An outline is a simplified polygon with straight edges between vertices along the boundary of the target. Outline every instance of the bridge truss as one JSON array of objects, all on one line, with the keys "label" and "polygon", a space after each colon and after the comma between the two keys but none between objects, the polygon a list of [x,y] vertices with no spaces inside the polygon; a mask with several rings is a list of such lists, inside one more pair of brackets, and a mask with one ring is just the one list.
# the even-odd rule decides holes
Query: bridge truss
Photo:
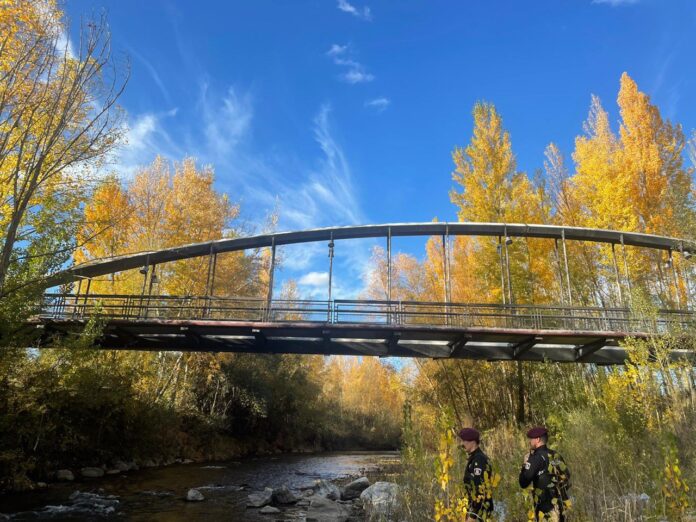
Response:
[{"label": "bridge truss", "polygon": [[[56,274],[50,281],[51,286],[77,281],[77,292],[71,294],[47,293],[39,313],[31,322],[44,339],[79,329],[92,317],[100,317],[104,324],[104,333],[98,344],[104,348],[121,349],[360,355],[475,359],[480,360],[522,360],[622,364],[628,353],[618,344],[627,337],[646,337],[696,329],[696,316],[687,299],[683,304],[677,292],[678,310],[661,310],[647,316],[634,314],[629,305],[631,282],[626,256],[626,246],[661,250],[676,282],[680,276],[674,268],[673,254],[689,259],[696,253],[695,243],[670,237],[582,228],[535,225],[475,223],[421,223],[329,228],[219,240],[89,262]],[[455,303],[451,299],[449,238],[458,235],[498,237],[500,248],[503,303],[494,304]],[[442,236],[443,248],[443,302],[392,301],[391,241],[396,236]],[[558,306],[515,305],[511,287],[505,287],[505,270],[510,271],[507,246],[515,236],[553,239],[559,279],[565,287]],[[335,240],[385,237],[386,241],[388,299],[381,301],[331,299]],[[273,279],[277,246],[328,240],[329,256],[328,300],[278,300],[273,297]],[[611,244],[615,279],[622,306],[613,308],[574,306],[565,241],[585,241]],[[239,298],[213,295],[217,254],[266,247],[271,249],[268,295],[264,298]],[[153,282],[158,264],[201,256],[209,256],[206,296],[170,296],[152,295]],[[92,278],[138,268],[143,275],[143,292],[139,295],[98,295],[89,293]],[[674,350],[671,356],[696,361],[696,354],[686,350]],[[616,249],[624,259],[619,264]]]}]

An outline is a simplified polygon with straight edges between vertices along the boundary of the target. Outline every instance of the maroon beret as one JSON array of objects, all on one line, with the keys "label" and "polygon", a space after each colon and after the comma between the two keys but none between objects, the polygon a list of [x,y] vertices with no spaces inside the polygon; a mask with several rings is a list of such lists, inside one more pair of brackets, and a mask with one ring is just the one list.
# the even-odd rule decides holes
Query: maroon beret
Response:
[{"label": "maroon beret", "polygon": [[532,427],[527,433],[527,437],[531,439],[540,437],[545,436],[548,434],[547,429],[543,427]]},{"label": "maroon beret", "polygon": [[480,442],[480,433],[476,429],[472,428],[462,428],[458,434],[459,438],[465,441],[473,441]]}]

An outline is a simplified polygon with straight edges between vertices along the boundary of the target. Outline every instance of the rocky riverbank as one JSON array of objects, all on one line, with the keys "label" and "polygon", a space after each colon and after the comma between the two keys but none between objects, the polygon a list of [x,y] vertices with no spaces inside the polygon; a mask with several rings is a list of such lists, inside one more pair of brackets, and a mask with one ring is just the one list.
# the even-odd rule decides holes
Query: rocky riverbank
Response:
[{"label": "rocky riverbank", "polygon": [[[100,467],[60,470],[63,477],[68,470],[72,476],[32,491],[0,497],[0,512],[14,520],[72,520],[93,517],[125,517],[129,520],[168,521],[185,521],[227,519],[256,521],[289,520],[305,521],[316,520],[356,522],[369,519],[370,514],[388,514],[395,509],[396,485],[390,483],[399,464],[398,454],[357,452],[304,455],[281,455],[210,463],[174,462],[168,466],[145,467],[135,462],[123,462],[105,470]],[[107,473],[118,469],[119,473]]]}]

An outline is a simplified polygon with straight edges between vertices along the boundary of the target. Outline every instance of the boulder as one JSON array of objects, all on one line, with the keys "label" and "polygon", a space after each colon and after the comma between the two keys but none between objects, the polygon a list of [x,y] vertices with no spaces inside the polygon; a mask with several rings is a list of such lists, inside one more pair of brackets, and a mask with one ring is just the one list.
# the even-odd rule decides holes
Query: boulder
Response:
[{"label": "boulder", "polygon": [[257,508],[263,507],[271,503],[273,496],[273,488],[265,488],[263,492],[255,493],[248,495],[248,501],[247,506]]},{"label": "boulder", "polygon": [[98,478],[104,476],[104,470],[99,467],[85,467],[80,470],[81,475],[86,478]]},{"label": "boulder", "polygon": [[273,491],[273,501],[279,504],[292,504],[296,503],[299,499],[293,492],[289,490],[285,485]]},{"label": "boulder", "polygon": [[189,489],[187,493],[186,500],[190,502],[194,502],[203,501],[205,498],[201,492],[196,489],[191,488],[193,489]]},{"label": "boulder", "polygon": [[317,480],[314,487],[315,493],[318,496],[324,497],[330,500],[339,500],[341,497],[341,493],[339,488],[334,484],[328,481],[321,479],[323,480]]},{"label": "boulder", "polygon": [[56,480],[61,481],[73,481],[74,479],[74,475],[71,470],[67,469],[61,469],[56,472]]},{"label": "boulder", "polygon": [[121,470],[117,469],[109,469],[106,471],[106,475],[116,475],[121,473]]},{"label": "boulder", "polygon": [[312,498],[306,517],[306,522],[346,522],[349,518],[351,514],[351,510],[349,506],[343,505],[320,496]]},{"label": "boulder", "polygon": [[115,460],[113,463],[113,468],[120,471],[121,472],[128,471],[130,468],[128,464],[121,460]]},{"label": "boulder", "polygon": [[351,482],[344,487],[341,492],[341,496],[342,500],[351,500],[359,497],[362,492],[370,486],[369,478],[365,477],[361,477]]},{"label": "boulder", "polygon": [[398,485],[394,483],[384,482],[377,482],[363,491],[360,496],[364,508],[368,516],[388,519],[397,512],[398,504]]},{"label": "boulder", "polygon": [[259,512],[262,514],[276,514],[281,512],[281,510],[277,508],[270,506],[264,506]]}]

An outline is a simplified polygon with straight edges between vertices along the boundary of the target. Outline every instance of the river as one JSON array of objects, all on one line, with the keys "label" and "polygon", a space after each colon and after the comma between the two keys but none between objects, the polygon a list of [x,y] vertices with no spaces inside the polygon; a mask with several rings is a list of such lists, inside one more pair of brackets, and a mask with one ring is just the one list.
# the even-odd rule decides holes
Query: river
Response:
[{"label": "river", "polygon": [[[279,515],[261,515],[258,510],[246,508],[248,494],[269,487],[275,488],[286,485],[292,490],[299,491],[309,488],[315,480],[322,479],[343,483],[353,477],[366,476],[372,480],[390,480],[398,467],[399,453],[351,452],[302,455],[283,455],[224,462],[183,464],[133,471],[103,478],[54,484],[44,489],[30,492],[0,496],[0,520],[5,516],[7,520],[58,520],[62,521],[113,520],[190,522],[223,520],[266,521],[302,519],[302,507],[287,507]],[[197,488],[206,498],[201,502],[186,502],[185,497],[190,488]]]}]

